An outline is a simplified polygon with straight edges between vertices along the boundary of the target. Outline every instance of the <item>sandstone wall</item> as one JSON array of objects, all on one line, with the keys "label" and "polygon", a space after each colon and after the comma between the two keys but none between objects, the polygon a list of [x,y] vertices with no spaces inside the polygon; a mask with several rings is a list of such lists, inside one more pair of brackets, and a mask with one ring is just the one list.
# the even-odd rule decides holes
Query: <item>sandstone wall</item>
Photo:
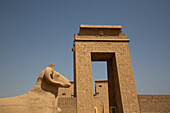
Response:
[{"label": "sandstone wall", "polygon": [[93,99],[94,107],[97,107],[98,113],[109,113],[109,104],[108,89],[108,84],[107,80],[96,80],[95,83],[95,94]]},{"label": "sandstone wall", "polygon": [[61,113],[76,113],[76,98],[72,98],[66,97],[64,98],[59,98],[58,101],[58,105],[61,109]]},{"label": "sandstone wall", "polygon": [[141,113],[170,113],[170,95],[138,95],[139,102]]},{"label": "sandstone wall", "polygon": [[95,97],[93,98],[94,108],[97,108],[97,113],[108,113],[104,110],[104,106],[105,102],[104,104],[102,98],[98,97]]},{"label": "sandstone wall", "polygon": [[62,98],[67,97],[73,97],[74,95],[74,83],[75,82],[71,81],[71,86],[68,88],[59,88],[58,95],[59,99],[61,96]]},{"label": "sandstone wall", "polygon": [[[138,97],[140,108],[141,113],[170,113],[170,95],[138,95]],[[108,85],[107,81],[103,80],[100,80],[95,82],[96,88],[96,94],[94,95],[93,102],[95,108],[96,106],[98,113],[108,113],[108,104],[109,104],[107,99],[108,91]],[[66,89],[64,88],[59,90],[59,107],[62,108],[62,113],[76,113],[76,97],[72,98],[71,99],[71,94],[73,94],[74,93],[73,88],[73,83],[72,81],[72,85],[70,88]],[[62,93],[66,93],[66,95],[62,95]],[[98,87],[101,85],[103,87]],[[72,112],[69,112],[70,111]]]}]

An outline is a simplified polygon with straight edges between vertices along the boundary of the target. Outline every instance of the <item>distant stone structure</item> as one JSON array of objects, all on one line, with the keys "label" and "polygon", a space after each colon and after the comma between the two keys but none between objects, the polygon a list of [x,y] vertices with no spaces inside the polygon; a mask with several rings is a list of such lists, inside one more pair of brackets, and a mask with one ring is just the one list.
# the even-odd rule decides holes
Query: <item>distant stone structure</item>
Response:
[{"label": "distant stone structure", "polygon": [[[80,29],[79,33],[76,33],[72,48],[74,57],[74,81],[70,82],[64,77],[55,71],[54,70],[54,64],[50,64],[46,69],[41,72],[39,76],[36,84],[34,88],[29,92],[21,96],[5,98],[0,100],[0,112],[5,113],[58,113],[56,112],[65,113],[170,113],[170,95],[137,95],[134,77],[132,67],[128,44],[129,40],[126,35],[127,34],[122,34],[121,27],[120,25],[80,25]],[[93,94],[92,71],[91,61],[107,61],[107,76],[108,80],[99,80],[95,81],[95,94]]]},{"label": "distant stone structure", "polygon": [[[170,95],[137,95],[139,103],[140,111],[139,113],[170,113]],[[95,111],[96,109],[96,113],[106,113],[107,110],[109,105],[108,98],[108,81],[106,80],[99,80],[95,81],[95,94],[93,95],[94,109]],[[71,86],[68,88],[60,88],[59,91],[59,100],[58,105],[62,110],[62,112],[60,113],[77,113],[76,110],[76,97],[72,96],[74,95],[74,82],[71,82]],[[112,106],[109,113],[120,113],[116,111],[116,107],[116,106]],[[128,113],[126,112],[125,112],[123,113]],[[112,111],[114,111],[115,109],[115,112]],[[93,113],[95,113],[94,111]]]},{"label": "distant stone structure", "polygon": [[61,112],[61,111],[60,107],[59,109],[57,104],[58,102],[58,88],[60,87],[69,88],[71,84],[66,78],[54,70],[54,64],[50,64],[49,67],[48,67],[41,72],[36,83],[36,84],[32,90],[25,94],[20,96],[5,98],[0,99],[0,113],[54,113]]}]

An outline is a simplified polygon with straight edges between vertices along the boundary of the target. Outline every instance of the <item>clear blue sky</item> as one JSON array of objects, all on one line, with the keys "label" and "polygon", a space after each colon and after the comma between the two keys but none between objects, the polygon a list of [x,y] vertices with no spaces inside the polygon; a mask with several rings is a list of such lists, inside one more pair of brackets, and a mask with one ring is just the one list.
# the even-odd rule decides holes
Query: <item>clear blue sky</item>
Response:
[{"label": "clear blue sky", "polygon": [[[0,97],[6,97],[19,95],[27,92],[32,89],[40,72],[51,63],[55,64],[55,70],[67,77],[69,80],[73,80],[73,55],[71,50],[74,37],[74,33],[78,33],[80,24],[86,24],[117,25],[122,25],[123,27],[122,32],[126,33],[131,42],[129,43],[133,69],[138,94],[170,94],[170,44],[170,0],[0,0]],[[106,79],[105,64],[99,63],[98,65],[94,62],[93,67],[94,79]]]}]

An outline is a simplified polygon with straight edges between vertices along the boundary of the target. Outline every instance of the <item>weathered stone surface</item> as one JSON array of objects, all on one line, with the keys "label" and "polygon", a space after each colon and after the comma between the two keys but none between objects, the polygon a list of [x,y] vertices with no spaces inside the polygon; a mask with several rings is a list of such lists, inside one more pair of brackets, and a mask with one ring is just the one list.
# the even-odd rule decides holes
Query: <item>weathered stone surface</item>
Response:
[{"label": "weathered stone surface", "polygon": [[139,102],[141,111],[141,113],[170,113],[170,95],[138,95]]},{"label": "weathered stone surface", "polygon": [[[117,108],[117,112],[120,113],[129,113],[134,112],[138,113],[140,112],[137,95],[135,84],[132,67],[129,51],[128,43],[129,41],[126,35],[121,33],[121,27],[119,26],[94,26],[87,25],[85,26],[80,26],[80,32],[77,34],[75,34],[74,46],[73,48],[74,56],[75,76],[74,74],[75,83],[75,87],[77,99],[77,113],[93,113],[94,111],[93,94],[92,73],[91,62],[92,60],[97,61],[107,61],[108,66],[108,73],[109,103],[109,107],[114,106],[118,107]],[[91,57],[94,56],[96,57]]]},{"label": "weathered stone surface", "polygon": [[67,98],[68,97],[72,98],[75,97],[74,92],[74,82],[73,81],[69,82],[71,83],[71,86],[68,88],[59,88],[58,95],[59,99],[61,96],[61,98],[65,98],[66,97]]},{"label": "weathered stone surface", "polygon": [[93,103],[94,103],[94,107],[96,107],[98,111],[98,113],[109,113],[109,99],[108,95],[109,97],[108,92],[108,84],[107,80],[99,80],[95,81],[95,93]]},{"label": "weathered stone surface", "polygon": [[61,111],[57,104],[58,102],[58,88],[61,87],[67,87],[67,88],[71,85],[70,83],[65,77],[53,70],[54,69],[53,66],[55,65],[50,65],[50,67],[48,67],[40,73],[40,74],[36,83],[36,84],[32,90],[25,94],[20,96],[5,98],[0,99],[0,113],[56,113],[59,111]]},{"label": "weathered stone surface", "polygon": [[63,99],[62,97],[58,99],[58,106],[62,109],[61,113],[77,113],[76,110],[76,98],[64,97]]},{"label": "weathered stone surface", "polygon": [[[140,108],[140,113],[170,113],[170,95],[137,95],[138,97]],[[100,113],[109,113],[109,109],[108,90],[108,81],[106,80],[98,80],[96,81],[95,82],[95,92],[93,100],[94,107],[97,108],[97,112]],[[66,89],[67,91],[67,93],[64,89],[66,88],[62,88],[59,92],[61,94],[63,93],[61,92],[65,92],[66,95],[60,95],[59,98],[59,107],[62,108],[62,113],[71,113],[68,111],[76,111],[76,97],[69,98],[72,97],[68,94],[73,94],[74,92],[73,88],[74,84],[74,82],[70,82],[72,83],[71,87]],[[65,106],[68,106],[66,110],[65,107]],[[115,100],[113,100],[114,102],[112,103],[115,103]],[[70,112],[73,113],[77,113],[75,112]]]}]

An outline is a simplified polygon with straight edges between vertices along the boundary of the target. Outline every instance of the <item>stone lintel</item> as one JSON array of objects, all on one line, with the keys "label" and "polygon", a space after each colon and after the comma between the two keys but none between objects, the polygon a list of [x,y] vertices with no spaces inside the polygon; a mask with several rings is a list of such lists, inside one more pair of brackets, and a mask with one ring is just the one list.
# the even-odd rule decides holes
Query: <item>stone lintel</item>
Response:
[{"label": "stone lintel", "polygon": [[118,35],[122,34],[121,28],[123,27],[120,25],[80,25],[80,29],[78,35],[81,36],[97,36],[95,35],[104,36],[120,36]]},{"label": "stone lintel", "polygon": [[121,29],[123,27],[120,25],[80,25],[80,29],[83,28],[108,28],[106,29],[113,28],[111,29],[116,28]]},{"label": "stone lintel", "polygon": [[75,38],[75,41],[90,41],[95,42],[95,41],[99,42],[97,41],[110,42],[130,42],[130,39],[104,39],[92,38],[94,39],[88,38]]},{"label": "stone lintel", "polygon": [[102,82],[106,82],[107,84],[108,80],[95,80],[95,83],[100,82],[98,83]]}]

